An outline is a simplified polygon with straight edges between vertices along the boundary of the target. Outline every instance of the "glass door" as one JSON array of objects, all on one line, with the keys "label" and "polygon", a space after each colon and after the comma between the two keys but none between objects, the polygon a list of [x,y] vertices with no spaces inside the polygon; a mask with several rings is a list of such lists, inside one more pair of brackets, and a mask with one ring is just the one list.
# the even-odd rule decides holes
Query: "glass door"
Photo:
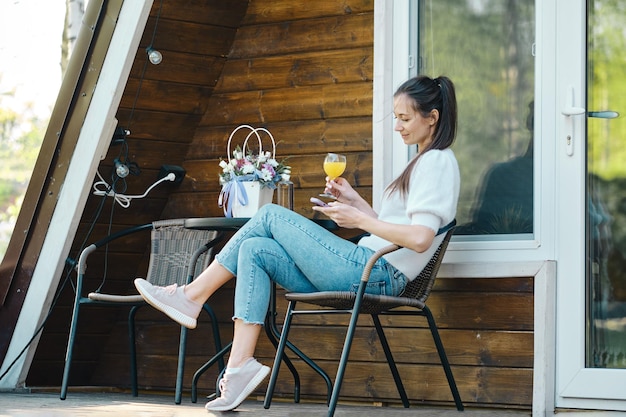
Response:
[{"label": "glass door", "polygon": [[587,131],[587,269],[587,349],[586,366],[593,368],[626,369],[626,207],[623,200],[626,195],[626,116],[626,86],[624,82],[626,74],[626,39],[623,29],[626,19],[626,0],[612,2],[591,0],[589,4],[588,21],[587,106],[588,110]]},{"label": "glass door", "polygon": [[561,143],[557,173],[561,187],[559,202],[559,226],[557,325],[557,407],[564,407],[626,410],[626,294],[626,100],[624,80],[626,73],[626,34],[623,29],[626,22],[626,0],[557,1],[557,50],[563,49],[557,62],[557,83],[557,96],[561,94],[560,115],[562,123],[557,129],[557,144]]}]

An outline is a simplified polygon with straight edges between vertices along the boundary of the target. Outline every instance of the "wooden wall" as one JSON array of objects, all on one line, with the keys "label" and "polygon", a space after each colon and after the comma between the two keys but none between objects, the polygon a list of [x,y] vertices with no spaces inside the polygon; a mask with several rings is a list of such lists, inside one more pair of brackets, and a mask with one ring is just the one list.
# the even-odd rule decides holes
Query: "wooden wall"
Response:
[{"label": "wooden wall", "polygon": [[[532,399],[533,353],[533,277],[520,278],[443,278],[438,280],[429,301],[453,370],[462,399],[467,406],[530,408]],[[391,317],[382,319],[411,403],[452,404],[452,398],[433,342],[424,318]],[[363,316],[356,334],[342,390],[342,399],[348,401],[399,404],[399,398],[370,318]],[[175,376],[178,327],[159,313],[146,308],[139,317],[140,353],[140,384],[146,388],[171,390]],[[295,319],[289,339],[334,377],[345,334],[346,316],[300,316]],[[93,380],[94,385],[114,386],[128,379],[125,331],[120,325],[109,340],[107,351]],[[197,329],[191,332],[187,354],[185,386],[189,388],[194,371],[214,354],[209,322],[206,316],[202,315]],[[289,353],[300,373],[303,398],[324,402],[326,393],[323,380],[302,362]],[[221,337],[228,342],[232,336],[232,311],[233,285],[228,285],[213,298],[221,324]],[[275,396],[293,399],[293,380],[286,367],[282,365]],[[199,380],[199,401],[214,391],[217,369],[211,368]],[[257,358],[264,364],[272,366],[275,350],[262,333],[257,350]],[[277,322],[282,323],[286,304],[279,293]],[[263,396],[267,384],[262,384],[256,394]]]},{"label": "wooden wall", "polygon": [[[302,3],[285,0],[254,0],[226,3],[242,13],[226,13],[222,1],[164,2],[155,45],[163,50],[165,66],[144,68],[143,56],[138,54],[117,118],[131,121],[132,155],[146,171],[155,175],[161,163],[181,164],[188,172],[181,186],[166,185],[121,214],[116,208],[114,229],[159,218],[219,216],[222,210],[217,206],[219,160],[226,157],[227,135],[240,124],[267,127],[278,141],[278,158],[289,157],[296,189],[296,211],[311,216],[309,197],[324,189],[322,163],[325,152],[339,151],[348,155],[347,177],[367,199],[371,198],[372,158],[373,0],[331,0]],[[437,320],[464,402],[469,406],[531,407],[532,391],[533,341],[533,279],[505,278],[499,279],[442,279],[437,282],[430,304]],[[70,385],[129,387],[125,315],[100,309],[85,318]],[[397,317],[387,321],[392,346],[412,402],[451,403],[452,399],[425,324]],[[144,308],[138,315],[139,384],[142,388],[174,391],[179,327],[154,309]],[[375,332],[365,317],[354,344],[342,393],[343,399],[366,402],[399,402]],[[29,385],[59,385],[69,319],[71,291],[66,290],[43,335],[44,344],[58,349],[39,349],[29,379]],[[340,317],[324,320],[300,320],[292,332],[292,340],[333,375],[344,336]],[[185,380],[187,390],[194,371],[214,353],[208,319],[202,315],[197,329],[190,332]],[[146,245],[138,238],[125,245],[112,248],[109,255],[119,276],[141,275],[146,265]],[[234,283],[229,283],[210,299],[220,319],[222,340],[227,343],[232,335],[232,304]],[[302,373],[302,397],[323,400],[325,394],[322,379],[296,361]],[[217,369],[210,369],[200,380],[199,402],[214,391]],[[262,335],[257,352],[258,359],[269,365],[273,362],[274,348]],[[291,396],[292,380],[283,366],[276,396]],[[141,45],[148,45],[158,5],[156,1]],[[142,191],[153,181],[148,175],[129,186],[131,192]],[[91,198],[81,227],[86,228],[99,202]],[[107,218],[97,223],[95,237],[108,233]],[[133,291],[129,281],[117,281],[120,290]],[[91,281],[96,284],[103,267],[92,270]],[[279,297],[279,322],[286,306]],[[105,262],[103,256],[94,258],[97,266]],[[111,163],[113,148],[102,165]],[[141,95],[134,100],[141,83]]]},{"label": "wooden wall", "polygon": [[[533,337],[533,278],[484,279],[470,278],[444,278],[437,281],[428,303],[435,317],[463,401],[468,406],[530,407],[532,395]],[[426,322],[423,318],[389,317],[382,320],[411,403],[449,403],[453,400]],[[361,326],[356,333],[342,390],[342,399],[358,401],[399,403],[399,398],[375,330],[369,317],[361,317]],[[346,319],[325,316],[323,324],[314,316],[300,316],[295,319],[289,339],[319,363],[334,377],[337,363],[327,359],[340,357],[345,331]],[[325,394],[321,378],[305,365],[297,362],[303,373],[303,393],[315,393],[321,400]],[[290,394],[292,380],[286,367],[282,365],[278,386],[279,392]],[[261,349],[270,364],[274,351],[268,343]]]},{"label": "wooden wall", "polygon": [[[198,126],[184,164],[189,178],[169,200],[165,215],[171,217],[222,215],[217,205],[219,160],[227,157],[227,142],[229,134],[240,124],[264,127],[271,131],[277,142],[278,159],[289,157],[295,189],[296,211],[311,216],[309,197],[318,194],[324,186],[323,159],[326,152],[342,152],[348,156],[346,175],[364,195],[371,197],[371,125],[373,77],[373,0],[312,2],[305,7],[294,1],[251,1],[247,13],[234,41],[222,74],[209,100],[208,109]],[[203,208],[197,206],[198,201],[202,201]],[[243,136],[237,136],[241,143]]]}]

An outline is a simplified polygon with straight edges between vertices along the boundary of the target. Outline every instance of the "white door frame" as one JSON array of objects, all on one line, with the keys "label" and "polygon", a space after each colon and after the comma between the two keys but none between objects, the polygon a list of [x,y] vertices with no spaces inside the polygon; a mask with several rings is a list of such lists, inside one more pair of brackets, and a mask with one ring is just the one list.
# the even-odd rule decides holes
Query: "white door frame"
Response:
[{"label": "white door frame", "polygon": [[[499,265],[514,276],[536,261],[557,261],[548,263],[547,273],[535,275],[535,347],[533,416],[553,415],[554,408],[609,410],[626,410],[626,370],[585,369],[585,203],[585,157],[584,150],[586,116],[566,116],[561,113],[569,107],[584,107],[585,100],[586,34],[586,0],[536,0],[536,36],[535,137],[539,139],[535,149],[541,149],[535,173],[536,183],[536,245],[521,246],[514,242],[451,244],[444,260],[443,271],[454,271],[453,276],[470,276],[473,268],[481,268],[485,273],[498,261],[517,261]],[[378,202],[383,185],[392,178],[395,153],[392,149],[393,125],[391,114],[390,96],[403,74],[408,75],[408,45],[404,40],[408,35],[408,26],[397,20],[399,15],[409,16],[396,10],[404,4],[388,0],[376,0],[375,5],[374,122],[374,171],[373,200]],[[615,413],[598,411],[591,414],[607,416]],[[568,135],[573,141],[568,148]]]},{"label": "white door frame", "polygon": [[[586,101],[586,0],[557,0],[556,31],[557,52],[556,69],[556,90],[559,98],[557,120],[557,177],[567,178],[568,187],[564,185],[557,190],[558,233],[557,258],[558,262],[557,295],[557,346],[556,407],[614,410],[626,410],[626,370],[585,368],[586,329],[585,232],[585,211],[586,207],[585,186],[586,165],[585,144],[586,114],[567,116],[562,113],[568,113],[567,108],[575,107],[584,108]],[[572,137],[572,143],[568,145],[568,137]]]}]

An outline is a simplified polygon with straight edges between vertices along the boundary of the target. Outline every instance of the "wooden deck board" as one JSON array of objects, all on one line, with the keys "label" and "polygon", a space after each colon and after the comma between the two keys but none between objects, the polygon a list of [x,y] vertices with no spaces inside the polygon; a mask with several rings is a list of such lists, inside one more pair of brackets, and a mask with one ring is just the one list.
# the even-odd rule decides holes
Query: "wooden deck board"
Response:
[{"label": "wooden deck board", "polygon": [[[57,417],[76,417],[80,416],[101,417],[118,416],[167,417],[220,416],[224,413],[208,413],[204,408],[204,399],[200,398],[197,404],[191,403],[189,397],[184,397],[180,405],[175,405],[173,395],[161,395],[150,393],[142,393],[136,398],[127,393],[111,392],[69,392],[65,401],[60,400],[58,392],[25,390],[21,392],[0,392],[0,416],[5,417]],[[465,412],[459,413],[454,407],[439,407],[415,405],[408,409],[397,407],[379,407],[372,405],[355,405],[339,404],[335,413],[335,417],[360,417],[379,416],[383,414],[387,417],[523,417],[532,415],[529,410],[515,410],[472,408],[466,408]],[[279,402],[275,400],[269,410],[264,410],[262,399],[255,400],[251,398],[236,409],[239,416],[283,416],[294,417],[325,416],[327,411],[326,404]]]}]

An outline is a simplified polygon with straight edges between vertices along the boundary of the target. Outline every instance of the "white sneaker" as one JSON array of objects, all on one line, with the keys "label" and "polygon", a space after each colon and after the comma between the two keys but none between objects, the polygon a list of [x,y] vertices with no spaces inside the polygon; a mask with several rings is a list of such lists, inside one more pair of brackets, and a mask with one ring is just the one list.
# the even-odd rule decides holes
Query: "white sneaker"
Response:
[{"label": "white sneaker", "polygon": [[176,283],[169,286],[163,287],[156,286],[141,278],[137,278],[134,282],[136,288],[146,302],[164,313],[169,317],[181,325],[191,329],[195,328],[197,324],[197,319],[203,306],[187,298],[184,293],[184,286],[178,287]]},{"label": "white sneaker", "polygon": [[210,411],[229,411],[234,409],[240,405],[261,383],[266,378],[270,371],[270,367],[262,365],[253,358],[251,358],[243,365],[237,373],[228,374],[227,372],[219,382],[220,393],[220,397],[206,404],[205,408]]}]

